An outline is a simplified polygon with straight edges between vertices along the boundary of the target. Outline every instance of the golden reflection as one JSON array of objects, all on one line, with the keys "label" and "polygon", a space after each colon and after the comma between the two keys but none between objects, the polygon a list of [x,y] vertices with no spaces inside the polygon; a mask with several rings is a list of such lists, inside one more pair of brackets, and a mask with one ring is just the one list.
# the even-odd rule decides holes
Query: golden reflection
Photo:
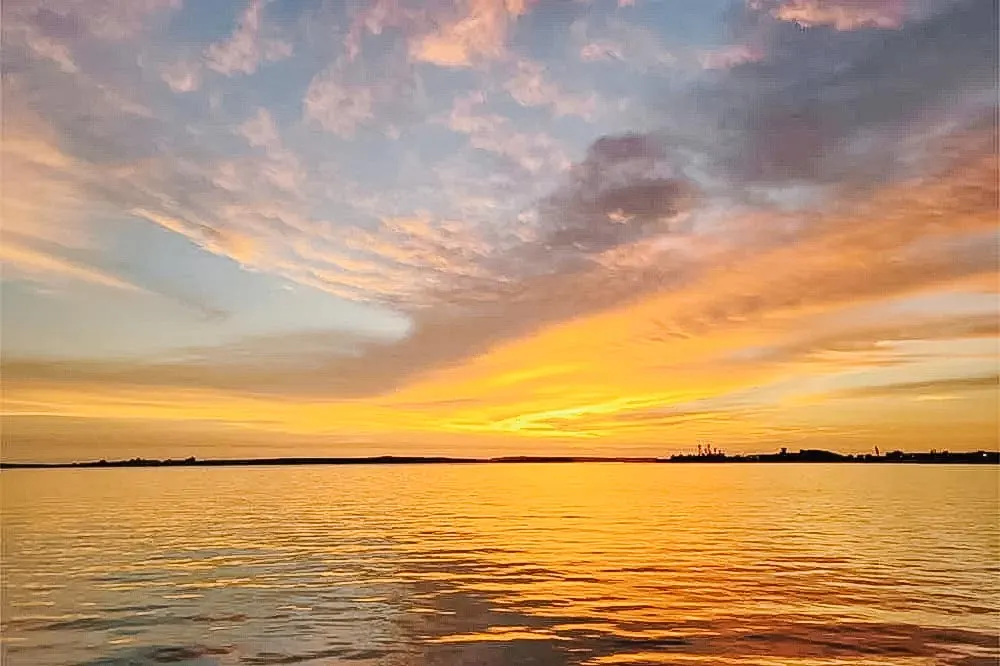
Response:
[{"label": "golden reflection", "polygon": [[56,661],[72,662],[86,644],[118,645],[126,637],[144,645],[169,627],[174,640],[201,644],[205,626],[214,627],[208,647],[247,657],[270,649],[254,638],[270,632],[280,635],[285,657],[306,653],[297,633],[318,630],[341,646],[327,656],[345,656],[362,643],[376,654],[400,649],[432,659],[435,650],[524,649],[537,657],[578,654],[578,663],[644,663],[647,654],[670,655],[671,662],[762,663],[768,658],[810,666],[828,663],[863,664],[875,653],[883,664],[948,663],[959,655],[992,650],[1000,589],[981,573],[993,565],[1000,542],[994,511],[998,497],[994,474],[988,469],[910,466],[773,467],[621,464],[527,465],[476,466],[46,471],[3,473],[4,634],[26,650],[65,650]]}]

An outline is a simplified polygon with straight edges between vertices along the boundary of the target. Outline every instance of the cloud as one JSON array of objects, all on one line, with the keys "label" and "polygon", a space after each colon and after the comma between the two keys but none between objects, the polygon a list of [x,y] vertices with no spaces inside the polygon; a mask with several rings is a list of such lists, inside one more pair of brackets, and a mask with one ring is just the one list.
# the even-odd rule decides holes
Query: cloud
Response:
[{"label": "cloud", "polygon": [[390,217],[382,220],[377,233],[368,233],[357,230],[347,238],[347,248],[392,261],[398,265],[429,273],[439,273],[442,278],[469,276],[490,276],[479,268],[476,263],[492,248],[476,236],[475,232],[460,221],[435,220],[426,215],[407,217]]},{"label": "cloud", "polygon": [[141,35],[159,15],[179,9],[182,4],[181,0],[136,0],[122,3],[115,0],[40,0],[32,3],[10,3],[4,7],[5,31],[13,24],[14,29],[31,26],[34,33],[64,44],[79,41],[85,34],[104,41],[122,41],[134,39]]},{"label": "cloud", "polygon": [[895,397],[913,397],[917,398],[935,396],[947,395],[969,391],[990,390],[1000,394],[1000,376],[995,374],[969,377],[959,377],[873,385],[842,390],[825,396],[831,398],[844,398],[849,399]]},{"label": "cloud", "polygon": [[580,59],[586,62],[590,62],[620,60],[624,60],[624,45],[609,39],[599,39],[585,44],[580,48],[579,55]]},{"label": "cloud", "polygon": [[69,74],[79,71],[68,46],[42,34],[26,26],[23,37],[28,46],[37,54],[56,63],[62,71]]},{"label": "cloud", "polygon": [[727,69],[747,63],[751,63],[760,60],[762,56],[757,50],[747,45],[730,45],[719,49],[704,51],[699,54],[699,62],[704,69]]},{"label": "cloud", "polygon": [[587,63],[604,62],[622,62],[634,70],[649,72],[677,65],[680,57],[664,46],[658,36],[647,28],[616,19],[612,19],[602,22],[591,19],[578,19],[571,24],[569,30],[572,44],[580,60]]},{"label": "cloud", "polygon": [[258,108],[256,115],[246,120],[239,127],[239,131],[251,146],[269,149],[281,148],[281,140],[273,118],[268,110],[264,108]]},{"label": "cloud", "polygon": [[386,28],[395,27],[407,32],[411,31],[426,18],[426,9],[421,7],[410,7],[404,2],[397,0],[370,0],[355,12],[344,44],[346,57],[353,62],[361,52],[363,39],[366,34],[381,35]]},{"label": "cloud", "polygon": [[[761,324],[782,313],[835,309],[849,302],[874,301],[933,288],[994,270],[995,257],[982,235],[991,232],[996,197],[995,160],[986,149],[991,144],[975,139],[942,141],[938,154],[953,156],[940,170],[864,196],[858,195],[824,213],[809,211],[810,223],[781,229],[782,217],[797,217],[801,213],[772,211],[763,215],[730,212],[723,227],[704,227],[678,218],[686,213],[698,217],[692,186],[674,171],[671,147],[655,136],[627,135],[598,140],[534,223],[532,233],[499,240],[458,222],[448,224],[431,216],[385,218],[376,231],[338,232],[343,243],[330,243],[319,230],[279,209],[235,211],[210,222],[192,218],[159,218],[141,213],[213,251],[353,299],[381,299],[410,311],[414,329],[404,341],[368,346],[360,357],[334,358],[305,370],[271,368],[265,376],[248,367],[237,373],[204,367],[115,369],[115,381],[149,384],[178,382],[238,392],[241,386],[270,386],[273,390],[333,396],[377,395],[515,340],[525,339],[559,322],[584,321],[602,311],[627,308],[630,345],[655,356],[658,345],[689,345],[700,339],[715,339],[732,329]],[[290,247],[269,241],[276,219],[309,234]],[[608,254],[648,244],[656,245],[636,263],[602,262]],[[282,246],[293,251],[286,262],[274,250]],[[700,249],[693,254],[678,250],[685,242]],[[74,376],[87,378],[87,369],[74,369]],[[250,121],[268,127],[259,114]]]},{"label": "cloud", "polygon": [[545,68],[537,63],[523,59],[518,61],[516,73],[504,84],[504,88],[521,106],[536,107],[549,107],[556,117],[574,115],[589,120],[593,119],[597,109],[597,99],[594,93],[586,96],[567,93],[545,76]]},{"label": "cloud", "polygon": [[838,30],[854,30],[866,28],[897,29],[902,25],[906,16],[907,4],[906,0],[786,0],[782,2],[767,3],[760,0],[748,0],[748,6],[758,10],[769,9],[770,15],[782,21],[794,22],[803,27],[810,27],[828,25]]},{"label": "cloud", "polygon": [[[107,181],[118,182],[119,176],[109,176],[104,167],[95,166],[63,152],[57,132],[25,105],[20,84],[14,80],[5,90],[5,123],[18,130],[8,134],[0,146],[0,160],[3,164],[3,224],[0,230],[0,249],[5,265],[4,280],[27,280],[48,286],[64,287],[76,283],[99,285],[125,291],[155,293],[217,318],[218,311],[178,294],[167,285],[152,285],[121,274],[122,262],[112,259],[103,247],[110,229],[101,222],[119,213],[93,194],[103,194]],[[99,102],[90,105],[96,112],[119,100],[106,89],[95,88]],[[125,113],[116,111],[121,126],[127,126]],[[119,270],[108,270],[107,266],[118,266]]]},{"label": "cloud", "polygon": [[458,0],[450,12],[435,17],[436,29],[418,37],[411,42],[410,55],[417,60],[445,67],[469,67],[478,60],[497,60],[505,57],[508,34],[511,24],[527,10],[524,0]]},{"label": "cloud", "polygon": [[75,262],[53,254],[46,253],[19,243],[8,237],[0,244],[0,256],[5,266],[5,279],[24,278],[47,283],[57,283],[65,280],[78,281],[128,291],[145,291],[139,287],[119,277],[95,267]]},{"label": "cloud", "polygon": [[[590,97],[572,94],[542,65],[511,54],[512,26],[527,8],[498,3],[451,6],[378,2],[357,14],[357,52],[321,62],[302,99],[305,123],[280,126],[262,98],[247,94],[210,107],[205,118],[185,114],[202,96],[166,97],[183,105],[161,108],[162,83],[129,98],[96,77],[74,39],[92,30],[86,17],[37,19],[36,32],[67,51],[23,46],[30,60],[56,62],[12,73],[4,104],[45,110],[46,122],[33,127],[27,113],[6,114],[4,218],[15,270],[34,279],[71,279],[125,289],[92,252],[101,218],[124,210],[241,265],[356,301],[388,304],[414,323],[406,339],[356,339],[334,331],[245,340],[144,363],[16,363],[4,368],[22,408],[107,415],[123,404],[180,419],[232,407],[233,422],[278,422],[277,428],[375,428],[556,437],[642,436],[641,425],[773,434],[764,417],[782,399],[764,390],[740,404],[732,395],[789,378],[913,365],[919,354],[901,344],[886,350],[875,342],[996,335],[984,321],[905,322],[894,328],[846,319],[839,328],[825,322],[848,308],[995,278],[996,159],[990,7],[971,1],[886,28],[839,29],[836,21],[808,30],[761,9],[745,46],[724,47],[708,72],[697,64],[660,90],[662,64],[678,62],[651,34],[644,44],[584,26],[570,46],[590,62],[625,60],[664,101],[661,114],[641,119],[642,131],[599,137],[574,165],[570,145],[525,124],[538,113],[500,114],[509,102],[587,118]],[[251,73],[270,58],[262,4],[254,4],[231,38],[209,48],[209,59],[228,73]],[[367,132],[357,144],[312,131],[318,127],[342,139],[379,127],[401,107],[434,108],[453,100],[427,127],[413,124],[390,151]],[[195,90],[203,69],[174,59],[155,66],[174,91]],[[418,100],[422,78],[460,82],[498,93],[444,94]],[[315,401],[309,408],[245,402],[249,392]],[[454,66],[491,65],[465,72],[436,72],[408,60]],[[204,390],[204,405],[188,389]]]},{"label": "cloud", "polygon": [[253,236],[240,231],[235,226],[211,225],[188,218],[173,217],[140,208],[131,211],[135,216],[145,219],[173,232],[189,238],[208,251],[230,258],[246,266],[253,266],[260,257],[258,251],[262,246]]},{"label": "cloud", "polygon": [[995,5],[985,0],[972,0],[949,5],[936,14],[910,21],[891,31],[828,32],[808,35],[793,25],[771,26],[759,60],[728,69],[720,78],[693,93],[691,113],[708,120],[701,132],[721,137],[715,162],[734,179],[745,183],[836,182],[871,182],[900,175],[915,138],[932,135],[934,125],[974,123],[995,108]]},{"label": "cloud", "polygon": [[237,28],[227,40],[210,45],[205,53],[207,67],[226,76],[237,74],[253,74],[262,63],[280,60],[292,56],[293,48],[291,43],[265,35],[261,17],[263,9],[267,4],[266,0],[250,0],[248,7],[239,18]]},{"label": "cloud", "polygon": [[344,53],[312,78],[303,99],[304,116],[329,132],[349,139],[362,127],[368,128],[388,138],[398,139],[402,128],[419,124],[419,120],[427,115],[427,99],[422,78],[407,59],[405,44],[390,40],[362,58],[353,58]]},{"label": "cloud", "polygon": [[364,34],[383,35],[387,28],[397,28],[405,38],[410,59],[449,68],[466,68],[477,64],[508,58],[507,44],[511,29],[517,18],[529,10],[524,0],[447,0],[435,3],[408,2],[399,0],[374,0],[355,13],[345,43],[346,56],[353,61],[361,53]]},{"label": "cloud", "polygon": [[[218,135],[206,144],[196,122],[167,131],[155,118],[137,116],[135,123],[123,111],[126,102],[84,78],[71,87],[25,88],[14,76],[5,91],[5,123],[19,130],[3,143],[5,202],[4,234],[80,249],[103,241],[97,220],[126,212],[182,236],[206,251],[232,259],[248,269],[268,272],[356,301],[382,301],[419,296],[420,289],[442,280],[443,267],[400,267],[386,245],[384,255],[352,251],[345,243],[352,225],[344,225],[344,234],[333,233],[338,223],[314,214],[315,194],[329,190],[328,171],[308,169],[297,152],[285,144],[271,113],[265,107],[225,128],[230,136],[240,136],[252,150],[218,151]],[[91,116],[80,124],[63,99],[64,93],[85,101]],[[49,111],[48,123],[35,118],[25,109],[37,105],[40,98]],[[33,275],[44,265],[37,258],[33,262]],[[350,203],[344,201],[341,208],[353,213]],[[118,152],[118,145],[128,146],[127,153]],[[425,249],[425,256],[433,257],[433,249]]]},{"label": "cloud", "polygon": [[511,120],[498,114],[484,113],[479,109],[486,104],[485,94],[481,92],[459,97],[455,99],[447,121],[448,127],[456,132],[468,135],[471,145],[476,148],[505,157],[528,173],[538,173],[545,170],[559,174],[571,165],[561,147],[549,136],[541,132],[527,133],[516,130]]},{"label": "cloud", "polygon": [[7,133],[0,147],[0,157],[3,163],[3,232],[5,236],[14,234],[71,247],[84,247],[91,244],[92,239],[81,218],[81,209],[86,206],[86,166],[59,149],[55,135],[36,115],[17,109],[8,88],[5,122],[20,128],[18,133]]},{"label": "cloud", "polygon": [[55,63],[64,74],[81,73],[75,52],[82,47],[86,47],[89,40],[120,42],[137,39],[161,14],[178,9],[181,5],[180,0],[137,0],[123,3],[112,0],[42,0],[31,3],[7,3],[4,7],[3,32],[6,50],[22,45],[37,56]]},{"label": "cloud", "polygon": [[182,0],[137,0],[133,2],[123,3],[112,0],[72,0],[68,3],[58,2],[62,9],[71,6],[72,15],[83,20],[88,26],[93,34],[104,39],[120,40],[133,38],[139,35],[147,26],[150,19],[162,12],[181,9]]},{"label": "cloud", "polygon": [[201,68],[200,64],[186,61],[180,61],[163,67],[161,71],[161,77],[174,92],[191,92],[197,90],[201,84]]},{"label": "cloud", "polygon": [[[764,330],[764,338],[774,338],[767,322],[789,320],[802,326],[818,312],[838,310],[848,303],[877,302],[905,294],[935,289],[968,275],[983,275],[993,271],[994,251],[980,239],[992,229],[990,200],[997,195],[990,159],[968,158],[964,167],[951,170],[931,184],[902,183],[858,206],[856,201],[839,211],[828,213],[814,227],[801,227],[791,236],[773,238],[751,218],[748,232],[759,238],[742,236],[739,224],[722,231],[695,234],[701,244],[724,239],[722,248],[709,254],[700,252],[687,262],[670,251],[653,255],[649,264],[630,267],[590,265],[557,275],[522,279],[516,288],[498,292],[498,300],[488,309],[469,315],[469,321],[481,322],[483,330],[469,329],[470,339],[451,333],[452,351],[468,344],[470,354],[486,345],[491,348],[507,340],[522,339],[525,346],[540,346],[529,333],[550,322],[580,322],[554,327],[565,341],[576,334],[582,348],[562,355],[558,342],[544,345],[549,360],[608,356],[610,347],[635,350],[637,367],[648,367],[654,358],[694,360],[684,348],[699,345],[701,340],[727,340],[726,345],[742,346],[732,330]],[[633,137],[593,151],[619,160],[651,152]],[[901,262],[892,254],[902,241],[904,247],[922,246],[930,253]],[[441,330],[418,320],[414,341]],[[969,237],[969,245],[949,247],[933,239]],[[527,360],[498,357],[499,367],[526,367]],[[709,354],[704,371],[716,378],[720,359]],[[609,347],[582,347],[596,330]],[[409,348],[407,358],[428,357]],[[450,331],[463,331],[455,323],[443,324]],[[938,334],[969,334],[958,328]],[[592,315],[608,308],[618,314]]]},{"label": "cloud", "polygon": [[856,309],[837,310],[831,315],[817,317],[810,327],[776,332],[773,339],[762,345],[756,345],[735,351],[727,360],[738,363],[771,363],[796,366],[803,369],[822,370],[871,368],[907,365],[920,360],[922,356],[912,351],[908,346],[914,342],[945,345],[949,356],[960,356],[955,350],[963,342],[995,338],[1000,334],[1000,323],[993,314],[974,313],[957,315],[897,314],[886,321],[886,303]]},{"label": "cloud", "polygon": [[654,234],[670,233],[670,224],[695,203],[698,187],[677,174],[669,162],[666,149],[654,137],[630,134],[599,139],[590,148],[584,161],[574,167],[569,184],[556,192],[542,204],[542,212],[551,227],[542,235],[541,242],[548,253],[558,259],[559,249],[570,249],[589,254],[605,251],[623,244],[634,243]]},{"label": "cloud", "polygon": [[358,127],[374,119],[373,107],[374,103],[372,89],[365,87],[347,87],[340,84],[334,68],[314,78],[310,84],[304,100],[305,115],[318,123],[325,130],[346,138],[352,138]]}]

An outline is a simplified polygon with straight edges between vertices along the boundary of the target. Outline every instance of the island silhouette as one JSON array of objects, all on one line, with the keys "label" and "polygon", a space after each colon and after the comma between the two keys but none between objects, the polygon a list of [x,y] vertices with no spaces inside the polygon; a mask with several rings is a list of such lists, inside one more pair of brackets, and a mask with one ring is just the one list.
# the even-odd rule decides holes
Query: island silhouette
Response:
[{"label": "island silhouette", "polygon": [[912,452],[894,451],[882,454],[877,449],[871,454],[844,454],[820,449],[801,449],[797,452],[790,452],[784,447],[777,453],[728,455],[723,451],[699,445],[698,452],[690,454],[676,454],[664,457],[540,456],[512,456],[481,458],[434,456],[400,456],[386,455],[366,457],[296,457],[217,459],[198,459],[194,457],[175,459],[149,459],[136,457],[131,459],[49,463],[37,462],[0,462],[0,469],[171,467],[327,465],[450,464],[582,463],[852,463],[891,464],[1000,464],[1000,451],[951,452],[947,451]]}]

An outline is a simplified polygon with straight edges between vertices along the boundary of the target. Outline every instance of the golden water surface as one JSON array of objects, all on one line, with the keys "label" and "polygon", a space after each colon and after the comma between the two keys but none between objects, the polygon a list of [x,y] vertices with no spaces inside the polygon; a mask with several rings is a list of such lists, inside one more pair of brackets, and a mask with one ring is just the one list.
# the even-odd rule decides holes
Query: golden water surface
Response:
[{"label": "golden water surface", "polygon": [[997,628],[1000,624],[1000,538],[997,471],[988,467],[876,465],[689,465],[610,463],[69,470],[10,470],[2,472],[2,664],[31,664],[506,664],[950,664],[966,666],[998,663]]}]

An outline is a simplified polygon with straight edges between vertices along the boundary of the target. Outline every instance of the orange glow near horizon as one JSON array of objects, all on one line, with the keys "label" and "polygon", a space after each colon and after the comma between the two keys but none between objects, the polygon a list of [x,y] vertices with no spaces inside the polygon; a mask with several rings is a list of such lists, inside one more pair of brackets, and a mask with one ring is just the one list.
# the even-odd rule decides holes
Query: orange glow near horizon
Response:
[{"label": "orange glow near horizon", "polygon": [[[197,455],[203,457],[356,454],[668,454],[706,440],[733,453],[805,446],[852,452],[881,448],[1000,448],[997,228],[998,182],[995,67],[984,57],[993,10],[980,0],[919,9],[903,3],[746,2],[742,19],[700,4],[678,23],[671,7],[585,3],[563,16],[517,0],[476,0],[417,11],[383,2],[292,20],[271,3],[252,3],[181,48],[167,27],[182,3],[151,2],[125,12],[106,2],[91,15],[70,2],[62,13],[24,7],[4,11],[6,49],[17,64],[4,79],[3,204],[3,459],[13,461]],[[320,47],[325,29],[341,38]]]}]

